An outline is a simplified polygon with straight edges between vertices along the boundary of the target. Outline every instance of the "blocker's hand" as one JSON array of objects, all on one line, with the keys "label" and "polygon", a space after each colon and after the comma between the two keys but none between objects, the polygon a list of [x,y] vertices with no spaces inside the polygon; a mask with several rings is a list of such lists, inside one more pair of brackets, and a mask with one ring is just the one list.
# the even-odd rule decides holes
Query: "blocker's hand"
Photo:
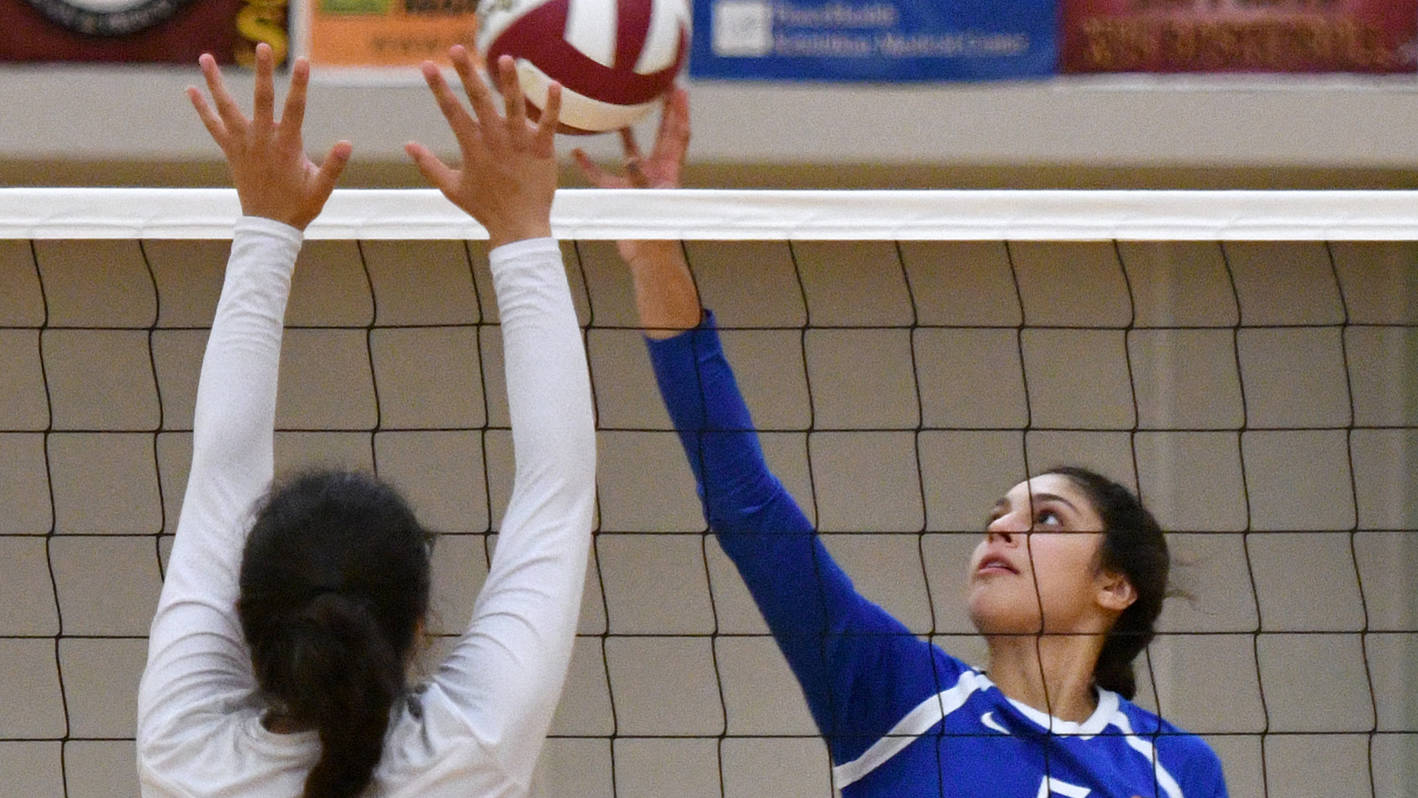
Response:
[{"label": "blocker's hand", "polygon": [[302,57],[293,64],[290,85],[280,121],[274,119],[273,55],[270,46],[262,42],[256,49],[256,77],[252,117],[248,120],[225,87],[220,70],[211,54],[202,54],[199,63],[216,109],[211,108],[197,87],[188,86],[186,93],[208,131],[225,154],[244,215],[268,217],[302,230],[319,214],[349,159],[353,147],[345,140],[335,143],[318,167],[305,154],[301,136],[310,64]]},{"label": "blocker's hand", "polygon": [[505,117],[497,110],[488,87],[478,75],[464,46],[455,46],[448,52],[471,103],[472,116],[453,92],[434,63],[425,61],[420,70],[461,147],[461,169],[450,168],[422,144],[410,141],[405,148],[427,181],[486,228],[493,247],[519,240],[550,236],[550,210],[556,187],[557,169],[554,141],[561,105],[561,86],[551,82],[545,108],[535,125],[527,119],[525,102],[511,56],[504,55],[496,65],[495,77],[504,101]]}]

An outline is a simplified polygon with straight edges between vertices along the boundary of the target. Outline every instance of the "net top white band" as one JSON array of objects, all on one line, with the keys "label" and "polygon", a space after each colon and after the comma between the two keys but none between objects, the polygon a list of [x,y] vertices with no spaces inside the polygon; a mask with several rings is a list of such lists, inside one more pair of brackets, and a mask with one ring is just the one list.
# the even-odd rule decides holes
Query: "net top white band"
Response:
[{"label": "net top white band", "polygon": [[[626,190],[560,189],[552,212],[553,234],[562,239],[599,240],[626,238],[753,240],[1418,240],[1418,191],[1274,191],[874,190],[852,191],[780,190]],[[0,188],[0,239],[88,239],[117,238],[228,239],[240,207],[233,189],[71,188]],[[338,189],[305,234],[310,239],[486,239],[486,232],[433,189]]]}]

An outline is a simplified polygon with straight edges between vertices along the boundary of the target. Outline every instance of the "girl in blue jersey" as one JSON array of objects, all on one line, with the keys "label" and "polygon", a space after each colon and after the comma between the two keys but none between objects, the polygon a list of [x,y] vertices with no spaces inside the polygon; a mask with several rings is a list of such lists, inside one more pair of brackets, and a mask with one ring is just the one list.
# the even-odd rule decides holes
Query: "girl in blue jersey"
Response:
[{"label": "girl in blue jersey", "polygon": [[[977,670],[911,634],[905,626],[859,594],[822,545],[809,521],[765,463],[751,419],[720,346],[712,314],[703,310],[678,241],[624,241],[618,247],[630,270],[658,384],[694,472],[710,526],[742,576],[807,698],[813,718],[831,750],[834,784],[845,798],[931,796],[957,798],[1151,798],[1217,798],[1226,794],[1220,762],[1205,742],[1128,701],[1136,690],[1131,660],[1149,643],[1167,586],[1168,556],[1162,530],[1128,490],[1086,469],[1060,468],[1013,486],[992,508],[984,535],[970,560],[969,611],[989,650],[989,669]],[[588,178],[602,187],[676,187],[689,137],[687,96],[679,90],[667,98],[655,149],[645,158],[625,131],[626,175],[616,177],[575,153]]]}]

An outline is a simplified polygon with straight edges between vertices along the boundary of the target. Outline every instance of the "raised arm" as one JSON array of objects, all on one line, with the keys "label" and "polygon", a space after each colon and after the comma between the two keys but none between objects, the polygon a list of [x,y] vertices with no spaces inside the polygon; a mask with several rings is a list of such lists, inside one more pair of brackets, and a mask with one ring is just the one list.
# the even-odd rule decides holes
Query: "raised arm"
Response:
[{"label": "raised arm", "polygon": [[510,777],[527,784],[558,700],[571,655],[589,547],[594,491],[595,445],[589,381],[584,349],[557,243],[550,238],[550,211],[557,171],[552,141],[559,114],[560,88],[553,83],[539,125],[529,124],[510,56],[497,65],[506,112],[504,119],[461,46],[449,52],[471,101],[471,116],[431,63],[423,66],[424,75],[463,152],[461,169],[452,169],[414,142],[406,148],[429,181],[486,227],[493,247],[489,256],[500,313],[516,469],[513,492],[504,517],[490,571],[477,601],[470,626],[434,679],[461,709],[474,733]]},{"label": "raised arm", "polygon": [[[679,241],[669,240],[624,240],[617,243],[618,250],[628,266],[633,282],[638,315],[645,335],[652,340],[666,339],[698,325],[703,316],[699,296]],[[654,147],[649,157],[643,156],[630,128],[623,128],[620,134],[626,157],[624,176],[611,173],[596,165],[579,147],[572,154],[585,175],[600,188],[678,188],[690,137],[688,94],[682,87],[677,87],[666,96]]]},{"label": "raised arm", "polygon": [[[932,683],[928,648],[892,617],[860,595],[823,546],[811,524],[765,462],[749,412],[722,351],[712,315],[704,312],[679,242],[627,241],[618,246],[633,279],[637,306],[659,388],[694,473],[708,523],[743,578],[803,690],[820,731],[828,738],[835,762],[851,761],[924,696],[897,694],[907,684]],[[588,178],[601,187],[676,187],[689,136],[688,101],[681,88],[667,98],[656,144],[649,158],[643,157],[628,130],[622,133],[626,159],[626,177],[616,177],[598,167],[579,151],[575,154]]]},{"label": "raised arm", "polygon": [[221,74],[210,54],[199,59],[216,110],[192,87],[187,93],[202,122],[225,154],[244,215],[235,225],[231,254],[201,369],[193,422],[193,454],[182,510],[162,592],[150,632],[148,661],[140,689],[138,721],[139,760],[159,746],[165,726],[203,702],[229,694],[247,694],[254,684],[235,611],[241,555],[253,505],[269,486],[273,465],[273,429],[282,325],[291,274],[306,225],[318,214],[350,156],[349,142],[337,142],[318,167],[304,155],[301,130],[309,68],[303,58],[295,62],[281,120],[275,120],[271,48],[259,44],[253,117],[247,118],[223,85]]}]

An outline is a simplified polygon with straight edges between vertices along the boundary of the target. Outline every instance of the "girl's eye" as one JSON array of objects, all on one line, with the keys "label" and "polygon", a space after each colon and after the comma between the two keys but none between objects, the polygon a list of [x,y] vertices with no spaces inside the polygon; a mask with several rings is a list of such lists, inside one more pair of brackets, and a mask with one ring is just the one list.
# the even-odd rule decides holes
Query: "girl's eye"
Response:
[{"label": "girl's eye", "polygon": [[1036,516],[1035,522],[1040,525],[1053,526],[1057,526],[1062,525],[1062,519],[1058,513],[1052,510],[1042,510]]}]

